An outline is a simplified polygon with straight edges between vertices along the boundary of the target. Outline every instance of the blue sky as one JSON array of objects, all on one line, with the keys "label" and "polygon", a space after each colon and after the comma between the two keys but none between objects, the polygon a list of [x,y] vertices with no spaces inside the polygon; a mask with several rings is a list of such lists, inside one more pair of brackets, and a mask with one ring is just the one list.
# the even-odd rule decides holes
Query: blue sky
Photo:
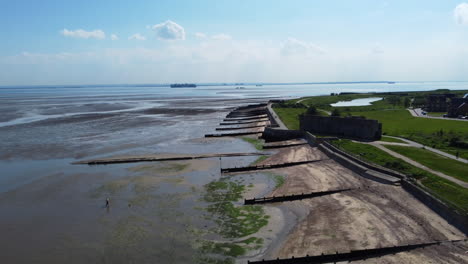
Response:
[{"label": "blue sky", "polygon": [[406,81],[429,80],[468,80],[468,3],[447,0],[421,1],[274,1],[248,0],[242,1],[114,1],[16,0],[2,2],[0,12],[2,38],[0,42],[0,85],[73,84],[201,82],[280,82],[390,80]]}]

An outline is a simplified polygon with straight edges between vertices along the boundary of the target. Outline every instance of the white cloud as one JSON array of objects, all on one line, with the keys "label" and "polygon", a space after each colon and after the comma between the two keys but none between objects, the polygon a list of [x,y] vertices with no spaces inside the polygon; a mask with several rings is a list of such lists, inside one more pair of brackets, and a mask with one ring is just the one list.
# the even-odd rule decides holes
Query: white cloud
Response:
[{"label": "white cloud", "polygon": [[168,20],[167,21],[159,24],[154,25],[152,28],[155,31],[158,38],[164,40],[185,40],[185,31],[183,27],[172,21]]},{"label": "white cloud", "polygon": [[118,40],[119,39],[117,35],[115,34],[111,34],[111,40]]},{"label": "white cloud", "polygon": [[292,82],[322,81],[397,80],[466,80],[468,64],[468,47],[463,43],[437,36],[425,46],[416,43],[402,47],[386,43],[383,47],[385,52],[378,55],[371,53],[372,48],[380,43],[370,43],[366,46],[348,44],[341,46],[327,46],[327,52],[308,42],[295,39],[288,39],[283,42],[275,41],[257,41],[241,40],[222,41],[212,40],[211,35],[204,40],[196,42],[177,42],[152,48],[133,47],[124,49],[111,48],[95,49],[89,53],[64,52],[47,54],[25,53],[7,57],[0,56],[0,84],[30,84],[107,83],[111,82],[124,83],[168,83],[182,79],[191,82],[228,82],[251,81]]},{"label": "white cloud", "polygon": [[316,45],[293,38],[288,38],[281,46],[281,51],[282,55],[287,56],[295,56],[293,55],[306,56],[316,54],[321,54],[326,53],[324,49]]},{"label": "white cloud", "polygon": [[194,34],[196,38],[203,39],[207,37],[207,35],[203,33],[198,32]]},{"label": "white cloud", "polygon": [[222,34],[213,35],[211,38],[215,40],[231,40],[232,38],[231,36],[227,34],[221,33]]},{"label": "white cloud", "polygon": [[146,37],[141,35],[142,34],[137,33],[132,35],[127,39],[132,40],[142,40],[140,41],[146,40]]},{"label": "white cloud", "polygon": [[105,33],[101,30],[86,31],[81,29],[73,30],[64,29],[60,32],[63,36],[77,38],[82,38],[86,39],[90,38],[101,39],[105,39]]},{"label": "white cloud", "polygon": [[468,3],[460,3],[454,10],[454,15],[455,21],[459,24],[468,26]]}]

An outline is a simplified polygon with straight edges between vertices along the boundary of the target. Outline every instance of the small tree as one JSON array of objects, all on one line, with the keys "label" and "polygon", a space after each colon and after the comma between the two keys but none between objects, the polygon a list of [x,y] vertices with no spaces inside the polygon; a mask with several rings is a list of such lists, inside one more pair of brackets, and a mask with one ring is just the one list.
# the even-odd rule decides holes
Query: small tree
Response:
[{"label": "small tree", "polygon": [[318,115],[318,112],[315,106],[310,106],[307,110],[307,114],[312,115]]},{"label": "small tree", "polygon": [[341,115],[341,113],[339,109],[338,108],[334,108],[331,113],[331,116],[336,116],[337,117]]},{"label": "small tree", "polygon": [[395,95],[391,96],[389,96],[384,99],[387,100],[389,104],[395,105],[399,105],[400,103],[400,97]]},{"label": "small tree", "polygon": [[407,108],[410,106],[410,102],[411,102],[409,97],[405,97],[404,102],[404,107]]}]

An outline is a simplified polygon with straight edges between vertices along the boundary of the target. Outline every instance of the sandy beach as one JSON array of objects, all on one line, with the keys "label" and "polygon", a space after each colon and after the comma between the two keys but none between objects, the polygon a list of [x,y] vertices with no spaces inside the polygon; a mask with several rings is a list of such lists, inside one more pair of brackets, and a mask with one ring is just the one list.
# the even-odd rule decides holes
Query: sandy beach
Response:
[{"label": "sandy beach", "polygon": [[[343,188],[353,188],[355,190],[338,194],[292,202],[285,202],[280,205],[273,204],[269,205],[283,210],[303,213],[296,224],[290,223],[294,226],[285,239],[273,251],[268,253],[268,258],[290,258],[294,256],[316,255],[353,250],[408,244],[423,243],[429,241],[464,239],[464,234],[459,231],[399,186],[387,185],[372,181],[355,174],[332,160],[326,159],[318,163],[279,169],[278,173],[286,175],[285,183],[279,188],[272,192],[267,196],[277,196]],[[465,252],[468,246],[467,242],[457,245],[436,246],[358,262],[356,263],[467,263],[468,259]],[[263,164],[280,163],[297,159],[324,158],[324,154],[317,149],[309,146],[300,146],[284,149],[262,162]]]}]

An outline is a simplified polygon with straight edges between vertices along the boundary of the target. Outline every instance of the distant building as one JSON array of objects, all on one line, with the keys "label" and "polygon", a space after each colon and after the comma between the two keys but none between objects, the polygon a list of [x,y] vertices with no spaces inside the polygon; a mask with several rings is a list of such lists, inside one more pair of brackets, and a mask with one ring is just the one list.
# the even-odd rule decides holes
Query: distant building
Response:
[{"label": "distant building", "polygon": [[431,94],[426,97],[426,104],[424,108],[427,112],[445,112],[447,111],[450,100],[450,99],[455,97],[455,94],[451,94],[447,93],[448,94]]},{"label": "distant building", "polygon": [[300,129],[309,132],[319,134],[331,135],[340,137],[361,139],[368,140],[378,140],[381,138],[382,128],[382,124],[376,120],[366,119],[362,117],[331,117],[304,114],[300,116]]},{"label": "distant building", "polygon": [[449,117],[466,116],[468,115],[468,94],[465,94],[464,96],[460,98],[456,98],[456,97],[451,99],[448,106],[448,115]]}]

